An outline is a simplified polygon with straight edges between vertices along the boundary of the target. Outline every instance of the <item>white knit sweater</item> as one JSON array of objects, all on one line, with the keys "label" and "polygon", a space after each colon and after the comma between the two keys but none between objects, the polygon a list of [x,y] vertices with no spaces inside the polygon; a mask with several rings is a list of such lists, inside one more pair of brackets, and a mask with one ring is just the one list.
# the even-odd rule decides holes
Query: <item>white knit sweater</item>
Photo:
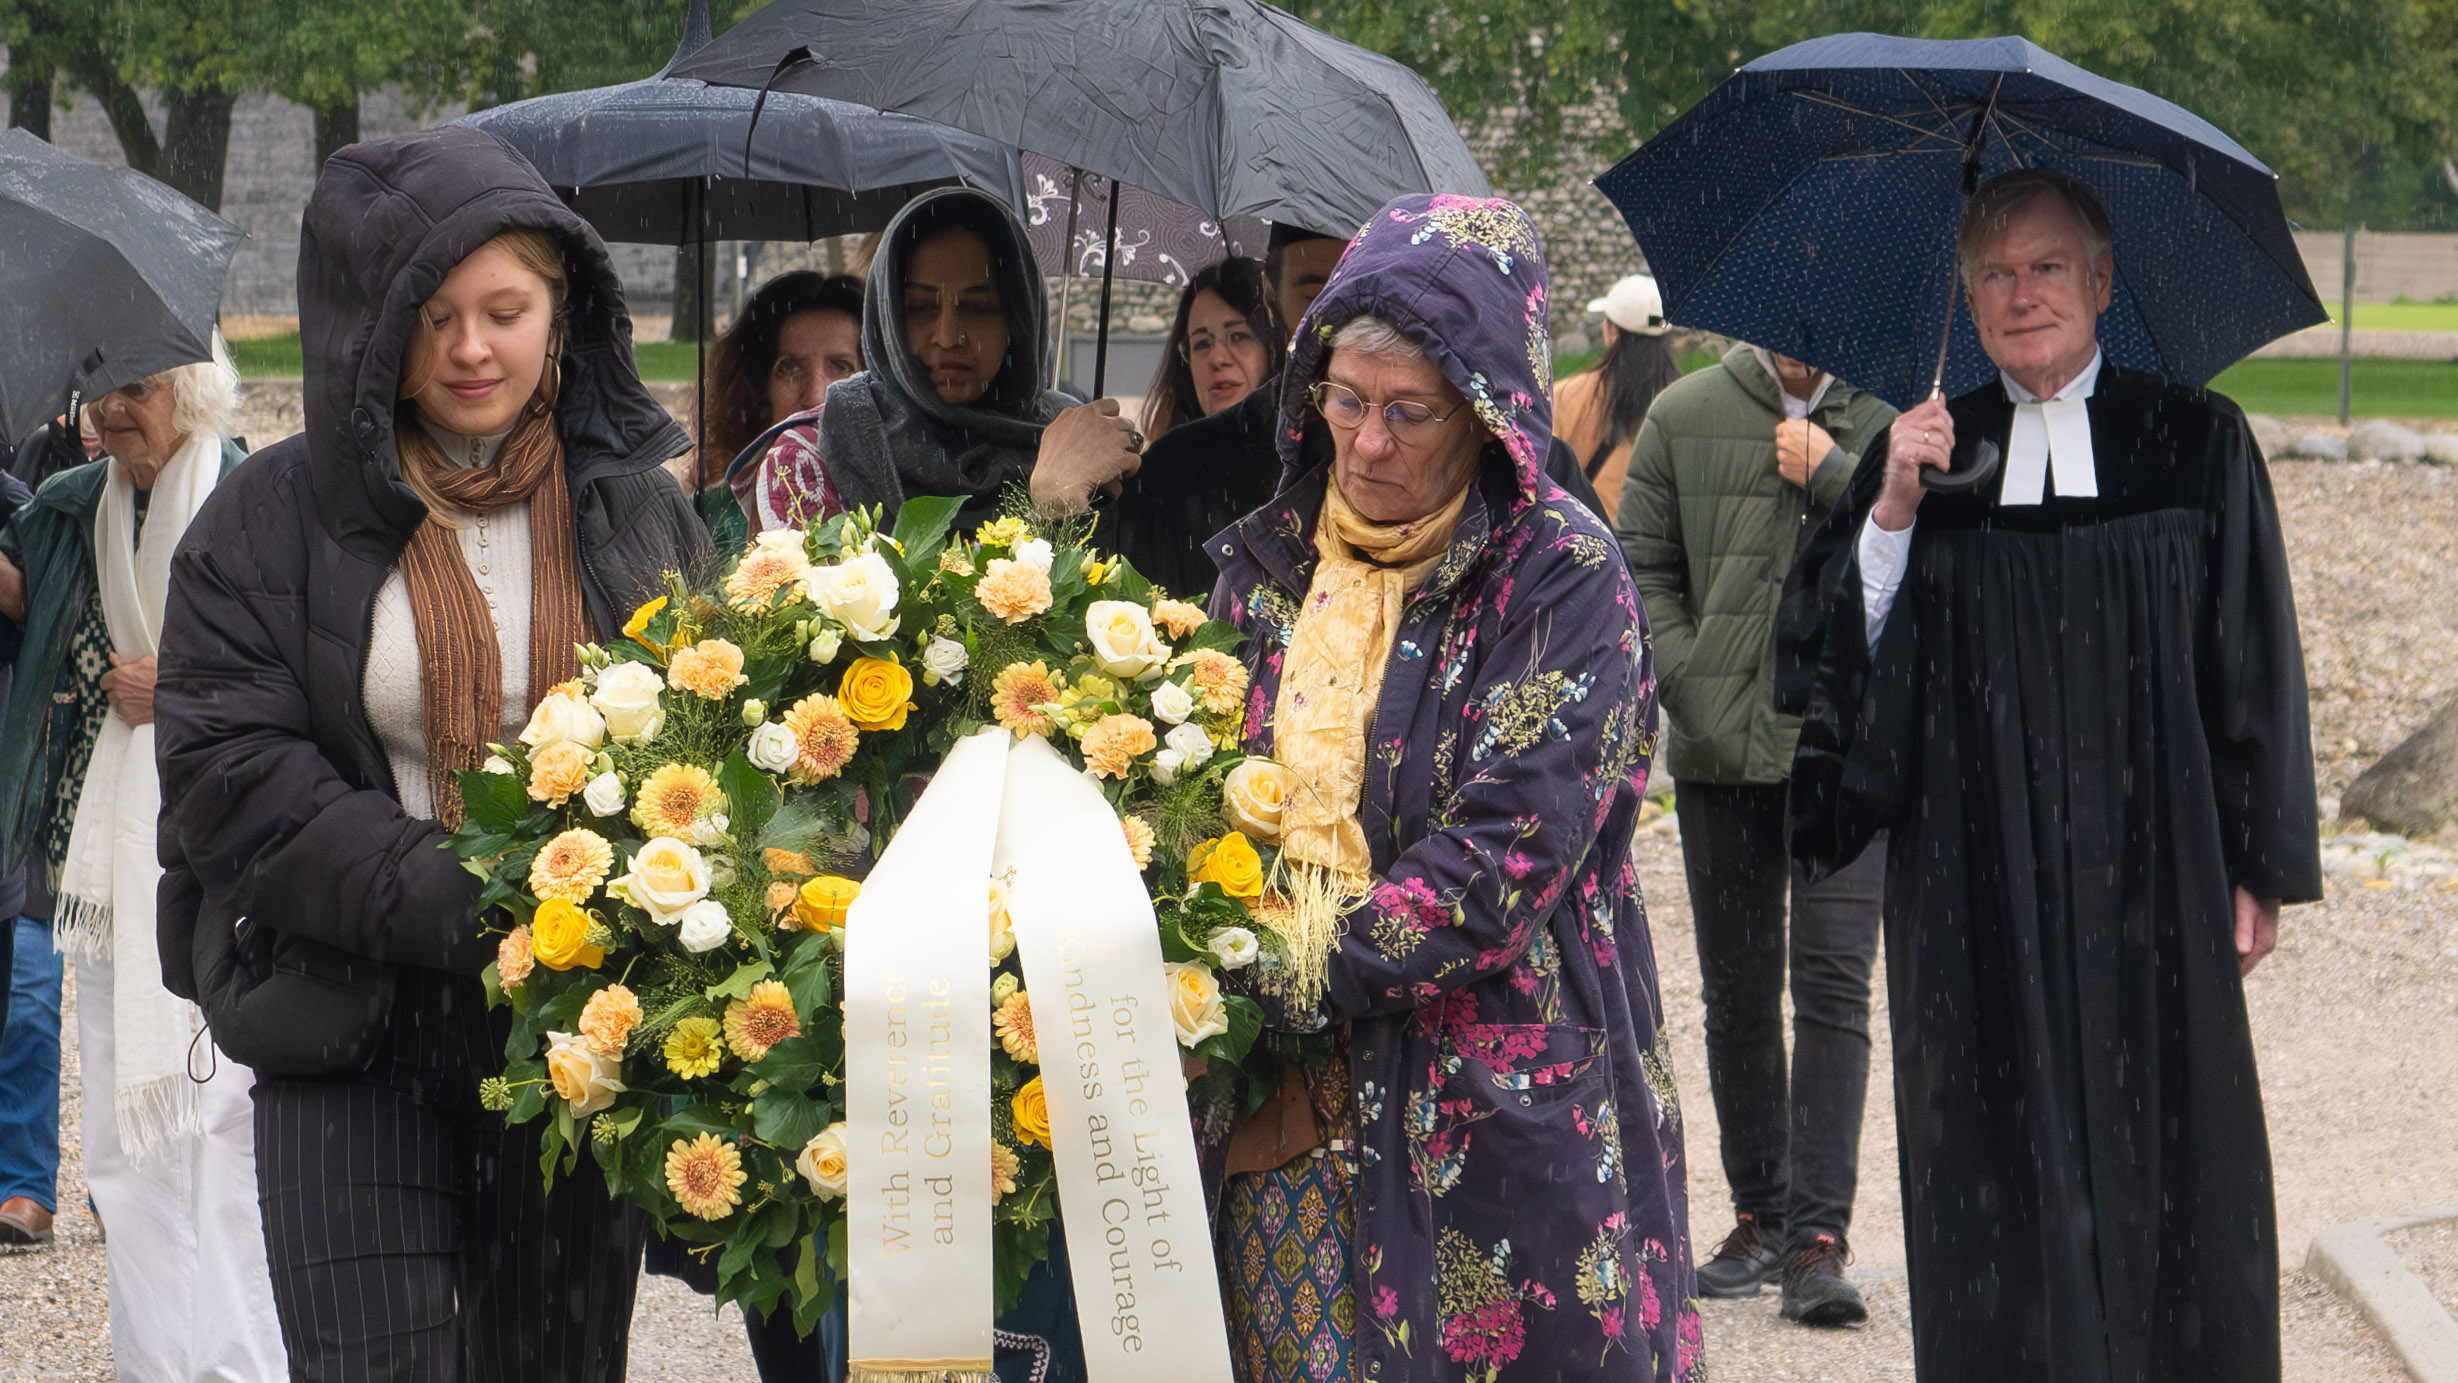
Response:
[{"label": "white knit sweater", "polygon": [[[413,818],[433,817],[416,622],[420,613],[413,605],[405,577],[397,564],[378,592],[364,672],[363,706],[388,758],[402,806]],[[462,555],[493,617],[503,673],[503,741],[514,738],[527,722],[531,565],[527,500],[485,514],[468,516],[458,534]],[[489,464],[504,437],[466,437],[427,426],[445,455],[467,468]]]}]

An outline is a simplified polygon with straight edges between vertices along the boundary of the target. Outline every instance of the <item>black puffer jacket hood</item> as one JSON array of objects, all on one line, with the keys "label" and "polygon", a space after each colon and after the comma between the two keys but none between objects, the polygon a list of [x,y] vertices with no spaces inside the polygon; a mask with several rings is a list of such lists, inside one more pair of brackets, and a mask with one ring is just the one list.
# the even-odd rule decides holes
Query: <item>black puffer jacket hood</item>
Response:
[{"label": "black puffer jacket hood", "polygon": [[680,487],[662,466],[687,440],[636,378],[620,288],[602,244],[503,143],[480,131],[450,127],[351,146],[329,161],[305,216],[300,269],[307,431],[259,452],[223,481],[187,532],[173,564],[156,691],[157,752],[163,786],[158,942],[166,986],[203,1007],[221,1050],[265,1076],[316,1076],[360,1067],[383,1039],[402,966],[445,972],[476,1002],[475,978],[493,948],[475,912],[476,882],[444,846],[445,829],[403,810],[384,746],[365,714],[365,675],[377,596],[426,510],[401,479],[394,445],[396,382],[417,309],[464,256],[508,227],[539,227],[561,238],[570,290],[557,412],[585,604],[599,636],[611,635],[669,571],[691,572],[706,560],[707,538]]},{"label": "black puffer jacket hood", "polygon": [[569,289],[557,416],[577,490],[588,468],[662,461],[688,448],[688,438],[637,378],[622,284],[597,233],[561,203],[531,166],[493,134],[450,125],[427,131],[348,146],[329,161],[305,211],[298,266],[304,372],[303,408],[317,508],[334,540],[347,548],[391,560],[424,516],[425,508],[401,478],[393,433],[403,356],[420,308],[461,260],[496,235],[515,227],[545,230],[562,240]]}]

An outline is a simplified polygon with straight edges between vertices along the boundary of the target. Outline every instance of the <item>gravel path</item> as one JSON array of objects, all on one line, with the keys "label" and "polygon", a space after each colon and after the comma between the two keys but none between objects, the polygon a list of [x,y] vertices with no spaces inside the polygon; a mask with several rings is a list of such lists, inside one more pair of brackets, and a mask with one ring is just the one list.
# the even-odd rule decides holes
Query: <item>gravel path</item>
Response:
[{"label": "gravel path", "polygon": [[[2350,1308],[2298,1268],[2315,1232],[2329,1225],[2447,1203],[2458,1178],[2458,1108],[2437,1097],[2458,1065],[2458,861],[2458,840],[2415,842],[2349,835],[2327,844],[2331,898],[2285,917],[2280,950],[2248,986],[2278,1177],[2284,1330],[2290,1383],[2401,1383],[2405,1374]],[[2458,483],[2432,466],[2285,462],[2274,468],[2302,615],[2326,817],[2354,773],[2423,722],[2458,686]],[[1780,1322],[1774,1297],[1707,1304],[1710,1356],[1719,1379],[1850,1383],[1911,1378],[1891,1095],[1883,1078],[1873,1082],[1862,1152],[1854,1270],[1872,1305],[1871,1324],[1854,1332],[1814,1332]],[[51,1251],[0,1257],[0,1320],[7,1321],[0,1382],[108,1379],[102,1252],[76,1176],[73,1042],[66,1054],[62,1239]],[[1729,1224],[1699,1033],[1698,975],[1672,822],[1646,827],[1640,849],[1688,1128],[1694,1234],[1710,1246]],[[644,1279],[635,1323],[632,1379],[658,1383],[752,1377],[738,1320],[668,1280]],[[2458,1231],[2445,1224],[2402,1245],[2447,1301],[2458,1307]],[[1875,1071],[1887,1069],[1881,980]]]}]

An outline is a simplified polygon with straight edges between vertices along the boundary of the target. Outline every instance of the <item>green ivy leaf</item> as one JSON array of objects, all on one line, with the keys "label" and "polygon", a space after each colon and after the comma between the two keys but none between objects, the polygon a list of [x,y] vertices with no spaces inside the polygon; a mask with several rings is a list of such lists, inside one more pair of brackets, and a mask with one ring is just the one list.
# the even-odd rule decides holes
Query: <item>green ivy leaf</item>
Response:
[{"label": "green ivy leaf", "polygon": [[766,1056],[748,1067],[761,1079],[768,1081],[772,1086],[798,1091],[808,1091],[821,1085],[831,1066],[818,1042],[810,1035],[787,1039],[771,1048]]},{"label": "green ivy leaf", "polygon": [[816,1136],[828,1126],[828,1109],[810,1098],[799,1089],[771,1084],[752,1099],[755,1137],[795,1156]]},{"label": "green ivy leaf", "polygon": [[768,978],[774,973],[769,962],[761,958],[741,963],[727,979],[705,991],[707,997],[712,1001],[747,998],[753,986],[761,980]]}]

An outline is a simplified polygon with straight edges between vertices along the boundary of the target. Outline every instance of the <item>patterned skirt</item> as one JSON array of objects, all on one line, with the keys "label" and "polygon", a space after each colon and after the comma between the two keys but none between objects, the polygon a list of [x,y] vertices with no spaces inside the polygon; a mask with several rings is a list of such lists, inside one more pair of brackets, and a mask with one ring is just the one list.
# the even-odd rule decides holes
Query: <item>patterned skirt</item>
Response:
[{"label": "patterned skirt", "polygon": [[1270,1171],[1232,1174],[1224,1186],[1221,1215],[1226,1304],[1232,1354],[1239,1383],[1349,1383],[1351,1347],[1357,1319],[1352,1270],[1352,1243],[1354,1232],[1353,1173],[1345,1150],[1317,1150]]}]

